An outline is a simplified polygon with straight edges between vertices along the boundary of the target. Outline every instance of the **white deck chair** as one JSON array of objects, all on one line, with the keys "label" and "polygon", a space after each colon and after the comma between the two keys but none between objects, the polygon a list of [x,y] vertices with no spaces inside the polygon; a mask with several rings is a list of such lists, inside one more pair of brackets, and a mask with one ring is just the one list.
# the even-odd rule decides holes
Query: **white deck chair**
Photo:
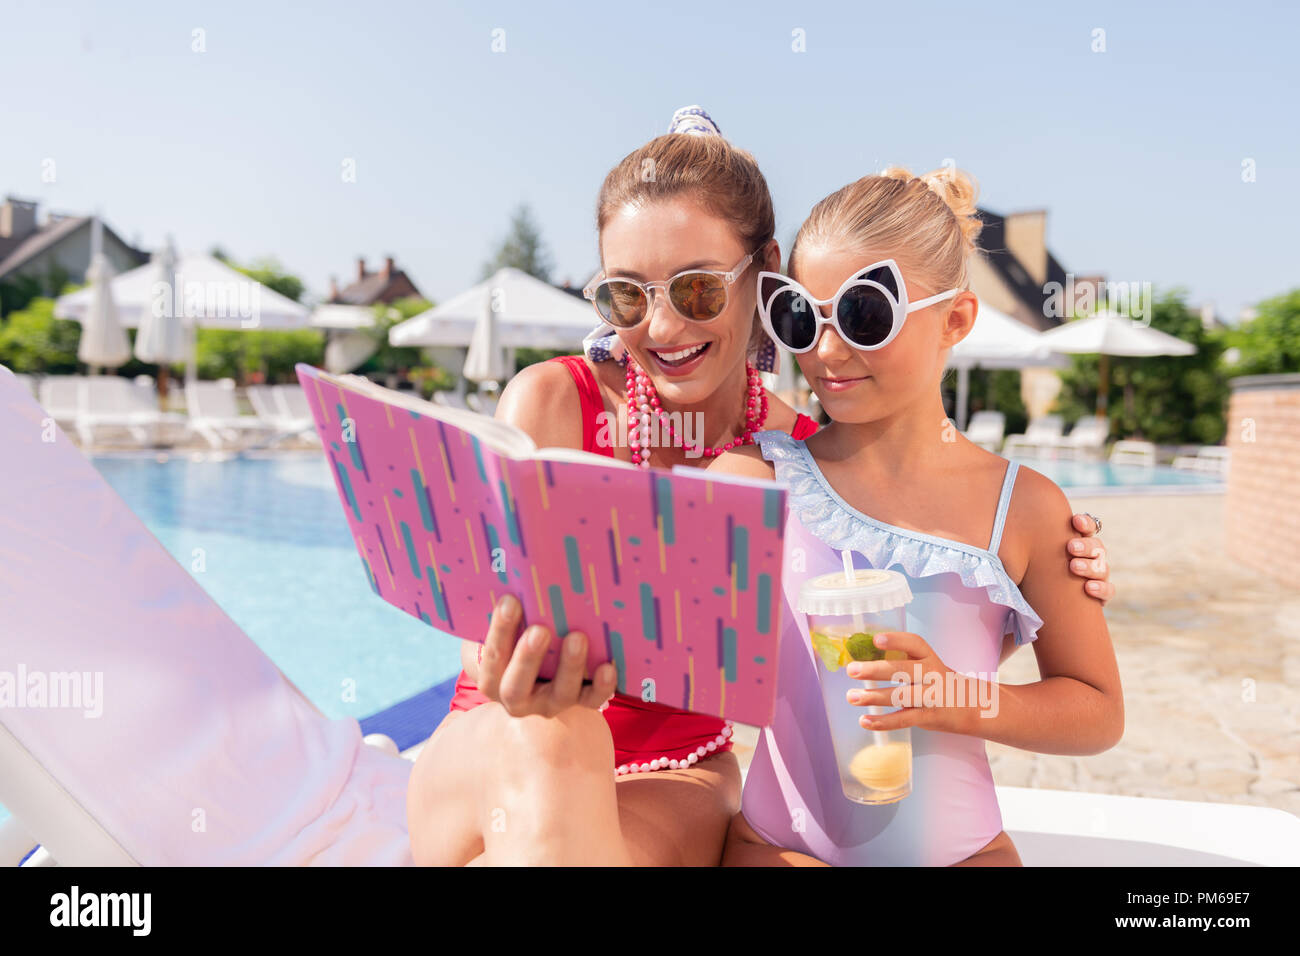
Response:
[{"label": "white deck chair", "polygon": [[965,435],[970,441],[992,452],[996,452],[1003,442],[1005,427],[1005,416],[1002,412],[986,410],[975,413],[968,424]]},{"label": "white deck chair", "polygon": [[35,380],[31,375],[23,373],[13,373],[15,378],[26,388],[34,398],[37,394],[37,388]]},{"label": "white deck chair", "polygon": [[41,405],[60,428],[70,428],[74,426],[80,409],[80,383],[83,376],[71,375],[51,375],[43,378],[39,385],[38,396]]},{"label": "white deck chair", "polygon": [[[53,444],[41,441],[43,411],[8,372],[0,372],[0,445],[7,450],[0,474],[0,501],[21,502],[0,517],[0,668],[48,678],[51,691],[44,705],[0,706],[0,802],[12,812],[0,840],[11,866],[38,842],[61,865],[228,865],[383,865],[411,863],[404,802],[411,763],[364,744],[355,719],[327,720],[288,680],[163,548],[62,433]],[[69,703],[75,675],[90,674],[92,694],[69,706],[48,706]],[[95,679],[102,680],[102,696],[93,695]]]},{"label": "white deck chair", "polygon": [[1198,449],[1196,456],[1178,456],[1173,461],[1173,467],[1180,470],[1188,470],[1226,476],[1230,459],[1230,452],[1228,448],[1221,446],[1203,446]]},{"label": "white deck chair", "polygon": [[240,413],[232,383],[196,381],[187,383],[185,389],[190,428],[205,438],[214,449],[237,447],[247,441],[267,436],[273,431],[256,416],[245,416]]},{"label": "white deck chair", "polygon": [[143,388],[138,384],[115,375],[88,376],[80,382],[79,410],[76,420],[77,433],[86,447],[95,444],[98,431],[105,428],[124,430],[131,435],[136,444],[143,446],[158,444],[164,428],[184,425],[184,417],[173,413],[165,413],[158,410],[156,395],[151,385]]},{"label": "white deck chair", "polygon": [[1105,445],[1109,435],[1109,420],[1088,415],[1078,420],[1068,434],[1061,441],[1057,449],[1063,457],[1079,459],[1096,459],[1103,456]]},{"label": "white deck chair", "polygon": [[465,398],[453,392],[445,391],[436,391],[433,395],[433,399],[434,403],[447,407],[473,411],[469,406]]},{"label": "white deck chair", "polygon": [[247,395],[257,416],[273,434],[268,444],[277,444],[282,441],[297,439],[311,440],[317,436],[314,423],[309,411],[305,417],[294,415],[283,389],[291,387],[301,391],[300,386],[251,385],[246,388]]},{"label": "white deck chair", "polygon": [[490,417],[494,415],[498,400],[495,396],[486,393],[470,392],[465,397],[466,405],[473,411]]},{"label": "white deck chair", "polygon": [[1151,442],[1136,440],[1120,440],[1113,445],[1110,453],[1109,462],[1116,465],[1133,465],[1151,468],[1157,464],[1156,448]]},{"label": "white deck chair", "polygon": [[1007,457],[1032,455],[1042,457],[1058,448],[1061,444],[1064,425],[1060,415],[1046,415],[1029,423],[1025,433],[1008,436],[1003,445],[1002,454]]},{"label": "white deck chair", "polygon": [[996,790],[1004,826],[1026,866],[1293,866],[1300,865],[1300,818],[1283,810],[1265,807],[998,786]]}]

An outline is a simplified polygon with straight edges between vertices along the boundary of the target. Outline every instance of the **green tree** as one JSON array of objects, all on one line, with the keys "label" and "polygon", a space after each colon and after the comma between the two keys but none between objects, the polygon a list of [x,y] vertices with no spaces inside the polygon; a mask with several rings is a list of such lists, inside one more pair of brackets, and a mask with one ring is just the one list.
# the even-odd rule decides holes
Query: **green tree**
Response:
[{"label": "green tree", "polygon": [[542,239],[540,229],[533,219],[531,211],[526,204],[521,204],[513,213],[509,232],[491,259],[484,263],[483,278],[488,278],[500,268],[513,267],[545,282],[549,282],[551,270],[553,266],[550,255]]},{"label": "green tree", "polygon": [[376,303],[372,308],[375,318],[375,324],[364,332],[372,337],[377,347],[375,352],[360,366],[354,371],[358,374],[370,376],[402,375],[425,364],[419,347],[396,347],[389,343],[389,332],[392,327],[432,307],[432,303],[418,296],[412,296],[389,303]]},{"label": "green tree", "polygon": [[[1216,444],[1223,439],[1228,388],[1221,357],[1226,345],[1222,333],[1206,331],[1198,314],[1187,307],[1183,290],[1174,289],[1163,294],[1153,303],[1151,326],[1195,345],[1198,352],[1187,357],[1163,356],[1141,358],[1111,357],[1107,412],[1112,438],[1139,437],[1160,444]],[[1099,389],[1099,357],[1094,355],[1072,356],[1071,366],[1060,373],[1064,387],[1054,408],[1069,422],[1094,413]]]},{"label": "green tree", "polygon": [[70,374],[78,371],[77,350],[82,327],[76,322],[54,318],[54,298],[38,297],[28,302],[25,308],[11,313],[5,323],[0,326],[0,363],[19,373]]},{"label": "green tree", "polygon": [[[970,371],[968,402],[968,415],[972,417],[979,410],[1001,411],[1006,418],[1005,429],[1006,434],[1023,433],[1028,420],[1028,414],[1021,395],[1021,376],[1018,369],[987,369],[975,368]],[[957,375],[955,371],[945,380],[945,388],[952,393],[951,407],[955,408],[955,396],[957,384]]]},{"label": "green tree", "polygon": [[1300,288],[1258,303],[1255,318],[1234,329],[1228,330],[1225,336],[1228,344],[1240,350],[1240,361],[1231,369],[1232,375],[1256,375],[1300,372]]},{"label": "green tree", "polygon": [[240,266],[233,263],[228,263],[238,271],[267,287],[296,302],[300,300],[305,286],[297,276],[287,273],[274,257],[264,257],[255,261],[249,266]]}]

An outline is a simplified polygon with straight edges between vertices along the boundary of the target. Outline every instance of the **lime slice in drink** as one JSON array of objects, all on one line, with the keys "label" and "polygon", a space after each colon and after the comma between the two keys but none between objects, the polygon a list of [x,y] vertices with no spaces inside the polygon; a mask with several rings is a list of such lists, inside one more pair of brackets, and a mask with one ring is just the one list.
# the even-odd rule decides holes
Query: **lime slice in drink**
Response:
[{"label": "lime slice in drink", "polygon": [[883,659],[885,655],[884,651],[876,647],[873,642],[874,634],[865,632],[856,632],[845,641],[845,649],[853,661],[871,661]]},{"label": "lime slice in drink", "polygon": [[838,640],[816,631],[810,631],[810,638],[814,649],[828,670],[832,672],[837,671],[847,663],[849,659],[848,654],[844,648],[842,639]]}]

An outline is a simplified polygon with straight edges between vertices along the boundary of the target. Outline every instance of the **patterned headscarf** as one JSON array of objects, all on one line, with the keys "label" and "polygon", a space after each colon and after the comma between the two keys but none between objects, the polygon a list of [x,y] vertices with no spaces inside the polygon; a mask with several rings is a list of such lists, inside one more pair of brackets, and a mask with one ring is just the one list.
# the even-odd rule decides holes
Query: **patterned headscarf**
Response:
[{"label": "patterned headscarf", "polygon": [[[614,327],[603,321],[583,339],[584,352],[592,362],[614,361],[625,363],[627,358],[626,351]],[[680,108],[674,112],[667,132],[691,135],[721,135],[720,129],[706,111],[697,104]],[[767,336],[763,336],[763,341],[756,354],[752,358],[755,368],[761,371],[776,373],[779,369],[779,351]]]}]

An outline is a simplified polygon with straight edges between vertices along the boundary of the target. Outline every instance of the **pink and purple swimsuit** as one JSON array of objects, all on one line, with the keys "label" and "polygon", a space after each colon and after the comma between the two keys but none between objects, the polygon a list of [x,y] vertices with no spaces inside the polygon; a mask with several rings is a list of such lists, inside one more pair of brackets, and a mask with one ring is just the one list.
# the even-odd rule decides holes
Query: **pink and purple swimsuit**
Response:
[{"label": "pink and purple swimsuit", "polygon": [[1004,829],[982,738],[912,728],[913,793],[893,805],[871,806],[851,802],[843,795],[805,618],[792,610],[801,581],[841,568],[840,550],[851,550],[871,568],[895,568],[907,575],[915,598],[907,607],[907,629],[922,636],[950,669],[995,678],[1005,633],[1013,633],[1018,645],[1034,640],[1042,623],[1006,572],[997,554],[1017,470],[1016,462],[1009,462],[996,510],[990,543],[986,549],[882,523],[852,508],[829,485],[804,443],[782,432],[768,431],[755,436],[766,458],[790,490],[786,540],[787,557],[803,549],[807,573],[786,574],[777,707],[773,724],[762,732],[743,790],[742,810],[752,829],[772,844],[806,853],[833,865],[949,865],[975,854]]}]

